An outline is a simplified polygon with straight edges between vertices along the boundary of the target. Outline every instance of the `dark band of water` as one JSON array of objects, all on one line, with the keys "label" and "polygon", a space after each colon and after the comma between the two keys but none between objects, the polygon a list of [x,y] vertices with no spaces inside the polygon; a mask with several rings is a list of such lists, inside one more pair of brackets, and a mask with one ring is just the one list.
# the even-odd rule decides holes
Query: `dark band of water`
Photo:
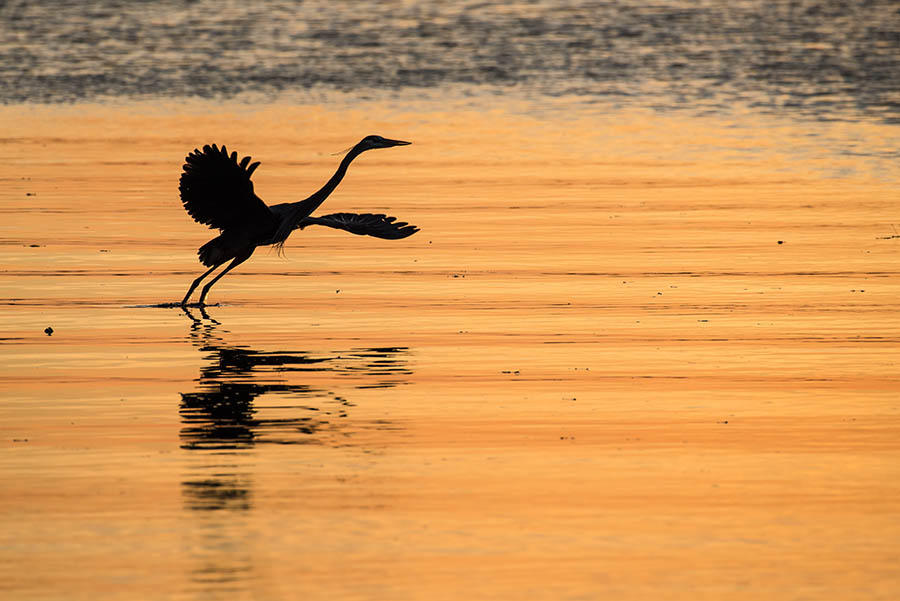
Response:
[{"label": "dark band of water", "polygon": [[251,3],[183,2],[130,3],[116,0],[90,2],[6,3],[0,10],[0,99],[4,102],[65,102],[114,97],[234,97],[242,94],[302,96],[321,89],[367,94],[377,90],[421,89],[461,84],[498,91],[514,86],[536,95],[574,95],[670,108],[722,109],[737,103],[763,110],[792,111],[816,118],[841,119],[862,115],[895,122],[900,120],[900,11],[893,1],[843,2],[833,0],[630,3],[590,0],[516,5],[500,2],[319,3],[278,0]]}]

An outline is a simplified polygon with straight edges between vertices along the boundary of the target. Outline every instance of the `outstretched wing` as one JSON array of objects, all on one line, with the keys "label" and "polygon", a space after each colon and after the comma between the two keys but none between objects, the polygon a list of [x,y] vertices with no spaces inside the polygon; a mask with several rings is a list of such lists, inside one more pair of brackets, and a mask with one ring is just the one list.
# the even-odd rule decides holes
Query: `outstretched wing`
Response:
[{"label": "outstretched wing", "polygon": [[237,153],[233,152],[229,155],[224,144],[220,149],[215,144],[204,146],[202,151],[196,149],[186,157],[179,184],[180,196],[185,208],[192,218],[198,222],[220,230],[239,229],[247,231],[266,232],[277,227],[278,221],[261,199],[255,195],[250,177],[260,163],[249,164],[251,157],[244,157],[239,163]]},{"label": "outstretched wing", "polygon": [[300,227],[305,227],[309,225],[321,225],[350,232],[359,235],[367,235],[384,239],[401,239],[410,236],[420,230],[416,226],[410,225],[405,222],[397,222],[395,217],[387,216],[383,214],[375,214],[336,213],[318,217],[308,217],[301,222]]}]

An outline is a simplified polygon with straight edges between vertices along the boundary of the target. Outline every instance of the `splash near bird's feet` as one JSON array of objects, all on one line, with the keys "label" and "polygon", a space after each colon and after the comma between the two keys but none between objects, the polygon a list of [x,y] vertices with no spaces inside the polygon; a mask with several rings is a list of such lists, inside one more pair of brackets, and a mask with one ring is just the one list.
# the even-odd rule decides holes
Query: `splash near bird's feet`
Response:
[{"label": "splash near bird's feet", "polygon": [[211,304],[171,302],[143,305],[134,305],[130,307],[135,308],[195,308],[214,307],[221,306],[220,302]]}]

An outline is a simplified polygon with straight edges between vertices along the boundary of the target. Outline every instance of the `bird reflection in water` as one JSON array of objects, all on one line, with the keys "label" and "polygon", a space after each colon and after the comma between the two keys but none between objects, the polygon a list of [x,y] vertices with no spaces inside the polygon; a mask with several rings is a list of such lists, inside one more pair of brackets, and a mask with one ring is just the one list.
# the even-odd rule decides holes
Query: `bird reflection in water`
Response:
[{"label": "bird reflection in water", "polygon": [[[354,348],[344,351],[319,353],[310,351],[266,351],[226,344],[221,337],[220,324],[202,310],[202,319],[196,317],[187,309],[183,309],[193,320],[191,338],[205,356],[206,364],[201,370],[197,391],[181,394],[182,446],[188,449],[240,449],[262,444],[322,444],[341,433],[340,420],[346,418],[353,403],[329,388],[331,384],[342,388],[349,384],[356,388],[387,388],[405,384],[404,376],[410,374],[406,359],[408,349],[403,347]],[[296,375],[313,374],[333,374],[336,379],[321,386],[322,377],[316,377],[317,385],[295,382]]]},{"label": "bird reflection in water", "polygon": [[353,403],[344,396],[345,392],[366,388],[389,388],[406,383],[408,349],[400,347],[353,348],[345,351],[266,351],[228,343],[223,327],[201,307],[199,316],[184,308],[191,321],[190,339],[205,358],[194,391],[180,393],[181,445],[186,454],[187,472],[181,481],[185,508],[193,518],[185,532],[186,542],[194,558],[187,567],[194,594],[206,595],[251,596],[256,569],[251,552],[254,527],[254,474],[261,459],[260,450],[285,445],[345,445],[355,430],[370,427],[384,428],[384,423],[368,424],[352,422]]},{"label": "bird reflection in water", "polygon": [[[252,507],[250,476],[230,468],[222,461],[235,452],[265,445],[345,444],[354,429],[346,422],[354,404],[336,391],[341,389],[388,388],[404,384],[406,375],[411,373],[407,364],[408,349],[401,347],[354,348],[344,351],[265,351],[226,343],[221,325],[201,308],[199,318],[185,307],[184,311],[192,320],[190,338],[204,356],[205,363],[197,380],[197,390],[181,394],[180,408],[182,449],[205,452],[217,458],[215,469],[204,469],[203,478],[193,477],[182,482],[188,508],[196,510],[244,510]],[[296,381],[304,376],[311,377],[315,374],[316,385]]]}]

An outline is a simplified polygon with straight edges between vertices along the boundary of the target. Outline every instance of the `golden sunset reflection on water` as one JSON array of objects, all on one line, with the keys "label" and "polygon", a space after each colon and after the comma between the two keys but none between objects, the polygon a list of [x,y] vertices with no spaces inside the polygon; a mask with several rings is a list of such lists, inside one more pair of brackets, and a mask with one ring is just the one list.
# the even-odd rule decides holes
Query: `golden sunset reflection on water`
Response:
[{"label": "golden sunset reflection on water", "polygon": [[[897,125],[783,122],[738,111],[727,117],[567,107],[562,99],[542,107],[506,103],[503,110],[477,110],[468,102],[302,106],[205,103],[0,107],[5,137],[0,149],[3,328],[0,343],[3,504],[0,591],[10,599],[859,599],[895,599],[898,591],[900,464],[897,185]],[[213,288],[207,313],[152,306],[179,300],[200,269],[195,249],[214,235],[187,217],[178,200],[177,181],[186,152],[211,141],[263,162],[254,175],[255,191],[270,204],[302,199],[330,177],[342,150],[370,132],[413,141],[412,146],[367,152],[319,212],[383,212],[422,228],[411,239],[388,241],[311,228],[289,238],[284,258],[264,248]]]}]

